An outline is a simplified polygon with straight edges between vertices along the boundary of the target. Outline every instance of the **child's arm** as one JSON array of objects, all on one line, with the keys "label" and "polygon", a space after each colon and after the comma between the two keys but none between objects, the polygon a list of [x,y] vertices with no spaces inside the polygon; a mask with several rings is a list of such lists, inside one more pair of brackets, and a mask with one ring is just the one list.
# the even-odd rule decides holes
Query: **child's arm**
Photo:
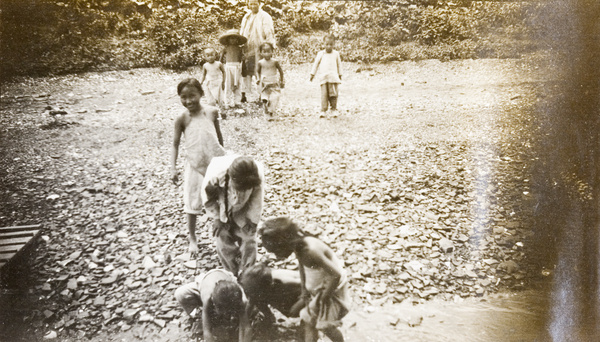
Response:
[{"label": "child's arm", "polygon": [[202,313],[203,335],[205,341],[208,342],[214,342],[215,340],[213,335],[212,334],[212,327],[210,321],[210,313],[209,313],[211,302],[213,301],[209,300],[203,305]]},{"label": "child's arm", "polygon": [[215,128],[218,140],[221,146],[224,147],[222,134],[220,128],[219,120],[218,119],[218,110],[214,110],[212,114],[212,118]]},{"label": "child's arm", "polygon": [[251,326],[248,318],[248,314],[247,312],[249,308],[249,306],[247,306],[242,312],[239,318],[239,342],[250,342],[252,339],[252,335]]},{"label": "child's arm", "polygon": [[178,152],[182,133],[184,130],[184,115],[180,115],[175,121],[174,128],[174,136],[172,148],[171,159],[171,179],[174,184],[176,184],[178,180],[178,175],[176,167],[176,163],[178,156]]},{"label": "child's arm", "polygon": [[[310,301],[310,295],[307,289],[306,288],[306,277],[304,267],[301,263],[299,267],[301,283],[301,297],[299,301],[292,307],[292,311],[297,310],[299,312],[303,307],[308,305]],[[301,301],[303,305],[298,305]],[[296,308],[294,307],[299,306]]]},{"label": "child's arm", "polygon": [[225,89],[225,81],[226,75],[224,67],[222,63],[220,63],[219,68],[222,74],[222,89]]},{"label": "child's arm", "polygon": [[285,84],[284,78],[284,74],[281,66],[279,61],[275,61],[275,65],[280,74],[280,87],[283,88],[284,88]]},{"label": "child's arm", "polygon": [[314,62],[310,77],[310,81],[312,81],[317,71],[323,54],[321,50],[317,55]]},{"label": "child's arm", "polygon": [[202,69],[202,76],[200,80],[200,84],[203,84],[204,80],[206,76],[207,72],[206,68],[205,68],[203,64]]},{"label": "child's arm", "polygon": [[335,55],[337,55],[336,62],[337,66],[337,70],[340,80],[342,79],[342,71],[341,58],[339,52]]},{"label": "child's arm", "polygon": [[258,78],[257,82],[258,84],[262,84],[261,72],[262,70],[262,65],[261,61],[258,61],[257,66],[257,78]]}]

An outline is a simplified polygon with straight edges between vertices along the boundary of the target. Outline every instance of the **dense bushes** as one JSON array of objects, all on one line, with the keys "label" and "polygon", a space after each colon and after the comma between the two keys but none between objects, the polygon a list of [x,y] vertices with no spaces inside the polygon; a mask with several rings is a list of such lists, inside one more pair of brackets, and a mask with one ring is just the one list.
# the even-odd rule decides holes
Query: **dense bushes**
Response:
[{"label": "dense bushes", "polygon": [[[180,69],[201,63],[201,52],[204,47],[217,44],[218,34],[227,29],[238,27],[246,9],[244,0],[156,0],[150,1],[114,0],[110,1],[94,0],[4,0],[0,3],[2,18],[0,32],[2,77],[21,74],[39,74],[73,72],[94,69],[107,69],[158,66]],[[446,59],[488,57],[513,57],[536,48],[528,34],[536,29],[530,25],[540,19],[536,17],[541,3],[531,2],[406,0],[356,1],[310,1],[272,0],[265,3],[264,8],[274,19],[280,55],[295,63],[310,60],[321,46],[321,37],[327,32],[334,32],[339,38],[338,47],[345,60],[384,61],[430,58]]]}]

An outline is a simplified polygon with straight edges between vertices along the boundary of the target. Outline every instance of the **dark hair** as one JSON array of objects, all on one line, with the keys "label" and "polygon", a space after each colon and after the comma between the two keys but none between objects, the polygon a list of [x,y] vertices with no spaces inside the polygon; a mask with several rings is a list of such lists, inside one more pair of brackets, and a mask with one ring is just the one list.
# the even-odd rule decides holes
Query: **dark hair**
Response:
[{"label": "dark hair", "polygon": [[279,217],[265,220],[263,226],[261,230],[262,239],[265,240],[266,239],[276,243],[286,242],[287,243],[292,243],[296,238],[307,236],[302,229],[294,222],[290,219],[286,217]]},{"label": "dark hair", "polygon": [[270,47],[273,52],[274,48],[274,45],[269,42],[265,42],[260,45],[259,50],[261,52],[263,52],[264,48],[268,46]]},{"label": "dark hair", "polygon": [[266,302],[267,300],[268,292],[271,286],[273,280],[272,276],[271,269],[263,263],[257,263],[245,269],[241,275],[239,280],[244,292],[248,297],[251,302],[258,303]]},{"label": "dark hair", "polygon": [[236,183],[240,190],[247,190],[255,187],[261,185],[261,180],[259,175],[258,168],[256,164],[252,158],[244,156],[240,157],[237,157],[232,163],[228,170],[228,174],[232,181]]},{"label": "dark hair", "polygon": [[323,41],[326,41],[330,39],[334,41],[335,43],[336,39],[335,35],[331,34],[327,34],[329,35],[325,35],[323,39]]},{"label": "dark hair", "polygon": [[186,86],[188,86],[195,87],[200,93],[202,97],[204,94],[202,87],[200,83],[197,79],[193,78],[186,78],[179,83],[177,87],[177,94],[181,96],[181,93]]},{"label": "dark hair", "polygon": [[231,319],[238,317],[241,312],[245,309],[243,298],[243,292],[239,285],[233,281],[223,280],[219,280],[216,284],[211,296],[211,300],[214,306],[219,308],[219,316],[224,316]]}]

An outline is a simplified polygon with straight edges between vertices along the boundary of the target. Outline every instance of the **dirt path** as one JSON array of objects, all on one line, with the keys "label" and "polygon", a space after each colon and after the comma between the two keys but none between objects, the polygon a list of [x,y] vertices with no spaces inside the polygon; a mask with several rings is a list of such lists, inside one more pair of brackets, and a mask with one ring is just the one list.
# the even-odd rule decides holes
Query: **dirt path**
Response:
[{"label": "dirt path", "polygon": [[[533,101],[534,86],[544,80],[520,60],[467,60],[442,63],[438,61],[407,62],[372,66],[347,64],[340,94],[341,116],[322,120],[317,114],[319,99],[318,85],[307,82],[310,65],[286,66],[285,100],[277,120],[268,122],[249,105],[247,116],[230,114],[222,124],[226,148],[255,156],[267,164],[266,216],[291,215],[331,245],[345,259],[357,308],[348,319],[357,321],[394,313],[395,309],[378,309],[383,303],[420,303],[428,306],[428,299],[460,301],[505,289],[524,288],[532,275],[524,259],[530,194],[527,182],[527,146],[532,134],[526,109]],[[185,233],[179,188],[168,183],[168,162],[173,118],[181,109],[174,86],[187,75],[157,70],[137,70],[37,79],[3,86],[0,119],[3,155],[1,226],[43,222],[48,242],[41,247],[31,291],[40,298],[37,310],[20,312],[28,327],[8,325],[15,336],[26,340],[54,329],[63,338],[94,337],[101,340],[127,335],[140,339],[175,339],[187,333],[171,293],[200,270],[218,266],[208,231],[202,230],[205,247],[196,271],[183,266],[184,260],[165,262],[165,256],[185,258]],[[399,320],[395,326],[388,324],[374,340],[396,341],[399,327],[409,327]],[[141,265],[145,256],[153,258],[159,270],[145,271]],[[359,323],[345,330],[355,340],[363,340]],[[439,246],[444,237],[454,243],[454,253],[444,253]],[[45,108],[67,111],[67,115],[53,118]],[[122,317],[126,309],[138,310],[131,321]],[[274,262],[275,266],[294,268],[293,262]],[[440,325],[421,325],[435,331]],[[140,322],[142,316],[155,323]]]}]

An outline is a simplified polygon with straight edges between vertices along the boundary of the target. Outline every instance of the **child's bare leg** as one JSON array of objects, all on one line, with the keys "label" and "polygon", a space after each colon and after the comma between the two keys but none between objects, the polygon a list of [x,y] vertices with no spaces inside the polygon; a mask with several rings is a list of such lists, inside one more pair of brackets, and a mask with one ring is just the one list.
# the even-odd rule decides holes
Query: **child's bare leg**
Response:
[{"label": "child's bare leg", "polygon": [[330,338],[332,342],[344,342],[344,338],[342,333],[339,329],[335,327],[330,327],[332,328],[324,329],[323,331],[325,335]]},{"label": "child's bare leg", "polygon": [[194,214],[187,214],[187,219],[189,235],[189,252],[193,254],[197,253],[199,251],[195,232],[196,230],[196,220],[197,216]]},{"label": "child's bare leg", "polygon": [[329,97],[328,93],[327,84],[322,84],[321,87],[321,110],[322,112],[326,112],[328,110],[329,104]]},{"label": "child's bare leg", "polygon": [[313,326],[309,324],[305,323],[304,324],[304,330],[305,334],[304,338],[304,342],[317,342],[319,337],[318,330]]},{"label": "child's bare leg", "polygon": [[333,111],[337,110],[337,96],[331,96],[333,97],[329,97],[329,101],[331,108],[332,112]]},{"label": "child's bare leg", "polygon": [[270,115],[268,107],[268,100],[264,99],[262,99],[262,104],[264,112],[266,115]]}]

